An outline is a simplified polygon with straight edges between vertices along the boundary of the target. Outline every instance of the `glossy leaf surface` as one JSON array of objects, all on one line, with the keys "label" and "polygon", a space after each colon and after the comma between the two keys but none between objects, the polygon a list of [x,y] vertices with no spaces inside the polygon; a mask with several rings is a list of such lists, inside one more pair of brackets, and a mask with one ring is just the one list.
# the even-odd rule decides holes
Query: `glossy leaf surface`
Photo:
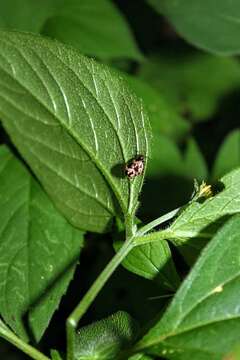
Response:
[{"label": "glossy leaf surface", "polygon": [[129,89],[126,83],[105,67],[81,55],[77,52],[61,44],[33,35],[10,32],[0,32],[0,112],[4,126],[11,138],[54,202],[70,222],[76,226],[90,231],[103,232],[109,229],[113,216],[125,214],[132,214],[135,210],[143,180],[143,174],[130,181],[124,173],[125,165],[128,161],[140,154],[144,156],[147,163],[149,137],[148,120],[141,102]]},{"label": "glossy leaf surface", "polygon": [[29,329],[36,340],[40,339],[69,284],[78,260],[83,241],[83,233],[70,225],[57,211],[49,199],[38,184],[19,161],[12,154],[6,147],[0,146],[0,245],[1,249],[0,256],[0,313],[4,320],[21,338],[27,338],[27,332],[24,324],[27,318]]},{"label": "glossy leaf surface", "polygon": [[217,233],[207,247],[205,248],[196,264],[177,293],[174,299],[162,318],[137,345],[136,349],[160,356],[168,359],[183,360],[188,360],[192,359],[201,360],[209,359],[220,360],[238,344],[240,339],[240,324],[239,291],[240,287],[239,280],[240,236],[240,218],[237,214]]}]

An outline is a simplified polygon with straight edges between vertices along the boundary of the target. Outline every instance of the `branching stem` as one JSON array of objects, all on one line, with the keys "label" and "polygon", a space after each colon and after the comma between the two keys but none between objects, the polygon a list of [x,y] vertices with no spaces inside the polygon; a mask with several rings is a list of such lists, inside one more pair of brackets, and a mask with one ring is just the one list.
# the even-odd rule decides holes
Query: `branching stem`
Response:
[{"label": "branching stem", "polygon": [[28,355],[33,359],[38,360],[50,360],[50,358],[49,358],[35,348],[25,342],[16,335],[0,320],[0,336]]},{"label": "branching stem", "polygon": [[67,320],[66,326],[67,334],[67,360],[74,360],[74,353],[75,333],[78,323],[82,317],[88,309],[94,300],[109,278],[118,266],[127,255],[132,248],[132,238],[131,240],[126,241],[120,249],[100,274],[82,299],[78,305],[70,315]]}]

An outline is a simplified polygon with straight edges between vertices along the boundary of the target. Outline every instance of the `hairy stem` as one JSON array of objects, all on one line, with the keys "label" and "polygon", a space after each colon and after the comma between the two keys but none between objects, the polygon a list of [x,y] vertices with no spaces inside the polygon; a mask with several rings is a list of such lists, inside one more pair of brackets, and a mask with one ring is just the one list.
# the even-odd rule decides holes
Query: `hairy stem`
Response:
[{"label": "hairy stem", "polygon": [[145,234],[156,226],[170,219],[176,215],[180,208],[178,208],[153,221],[147,225],[143,227],[137,232],[133,222],[133,216],[130,214],[125,217],[126,241],[120,249],[100,274],[74,310],[70,315],[66,321],[67,343],[67,360],[74,360],[75,332],[79,322],[107,281],[121,262],[135,246],[139,246],[144,244],[165,239],[173,233],[168,229],[150,233],[146,235]]},{"label": "hairy stem", "polygon": [[118,266],[127,255],[132,248],[132,240],[131,238],[125,242],[121,248],[111,260],[94,282],[90,288],[77,306],[67,319],[66,327],[67,335],[67,360],[74,360],[74,343],[75,331],[77,327],[78,323],[82,317],[88,309],[98,294],[112,274]]},{"label": "hairy stem", "polygon": [[179,207],[160,217],[152,221],[146,225],[140,228],[138,232],[137,231],[137,236],[141,236],[148,232],[157,226],[171,219],[176,216],[179,211],[182,207]]},{"label": "hairy stem", "polygon": [[22,351],[33,359],[38,360],[50,360],[50,358],[49,358],[35,348],[25,342],[14,334],[0,319],[0,336],[9,342]]},{"label": "hairy stem", "polygon": [[152,232],[146,235],[140,236],[137,237],[133,239],[132,245],[133,247],[138,246],[149,243],[163,240],[173,237],[174,232],[169,229],[164,229],[166,230]]}]

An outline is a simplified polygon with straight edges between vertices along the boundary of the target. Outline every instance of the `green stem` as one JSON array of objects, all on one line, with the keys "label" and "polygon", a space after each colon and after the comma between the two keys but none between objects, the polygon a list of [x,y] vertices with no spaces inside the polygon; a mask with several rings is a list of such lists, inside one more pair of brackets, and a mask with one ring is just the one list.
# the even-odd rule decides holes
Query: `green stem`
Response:
[{"label": "green stem", "polygon": [[26,343],[15,335],[0,319],[0,336],[28,355],[33,359],[38,360],[50,360],[50,358],[49,358],[35,348],[30,345]]},{"label": "green stem", "polygon": [[146,235],[135,237],[132,243],[132,245],[133,247],[138,246],[152,242],[163,240],[164,240],[173,236],[173,231],[172,231],[169,229],[164,229],[166,230],[152,232]]},{"label": "green stem", "polygon": [[181,208],[182,207],[179,207],[160,217],[156,219],[139,229],[139,230],[136,235],[139,236],[141,236],[153,229],[155,227],[173,218],[178,213]]},{"label": "green stem", "polygon": [[58,352],[57,350],[51,350],[51,354],[52,360],[62,360],[62,358]]},{"label": "green stem", "polygon": [[132,238],[131,238],[125,242],[121,248],[111,260],[98,277],[87,292],[83,298],[74,310],[70,315],[67,320],[66,326],[67,336],[67,360],[74,360],[74,343],[75,331],[77,327],[78,323],[82,317],[88,309],[94,300],[109,278],[118,266],[127,255],[132,248]]},{"label": "green stem", "polygon": [[67,342],[67,360],[74,360],[75,331],[80,320],[105,284],[117,267],[128,254],[134,246],[137,246],[151,242],[166,239],[172,232],[168,229],[162,231],[154,232],[144,236],[144,234],[156,226],[170,219],[176,215],[180,208],[178,208],[153,221],[140,229],[137,233],[133,223],[133,216],[130,214],[126,215],[125,219],[126,239],[127,239],[121,248],[111,260],[98,277],[84,296],[72,313],[71,313],[66,322]]},{"label": "green stem", "polygon": [[[135,228],[133,221],[134,217],[130,214],[127,214],[125,217],[125,225],[126,239],[134,238],[132,237],[134,236],[136,231]],[[137,230],[137,227],[136,228]]]}]

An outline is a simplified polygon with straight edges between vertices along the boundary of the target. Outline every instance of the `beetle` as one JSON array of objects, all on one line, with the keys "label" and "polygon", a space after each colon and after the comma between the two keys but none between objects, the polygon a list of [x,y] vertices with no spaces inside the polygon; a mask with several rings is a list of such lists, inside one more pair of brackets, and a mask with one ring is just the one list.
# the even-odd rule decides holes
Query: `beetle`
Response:
[{"label": "beetle", "polygon": [[126,164],[125,169],[125,173],[128,178],[131,179],[135,178],[135,177],[140,175],[143,173],[145,164],[144,157],[143,155],[139,155]]}]

